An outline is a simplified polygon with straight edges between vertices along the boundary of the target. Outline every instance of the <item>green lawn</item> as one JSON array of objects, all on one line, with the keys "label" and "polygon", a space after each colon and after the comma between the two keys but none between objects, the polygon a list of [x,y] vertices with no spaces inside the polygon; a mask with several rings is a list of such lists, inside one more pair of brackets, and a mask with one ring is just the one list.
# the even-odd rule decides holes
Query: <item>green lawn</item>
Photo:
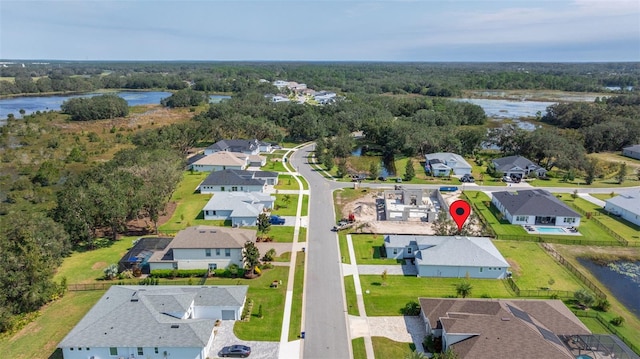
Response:
[{"label": "green lawn", "polygon": [[302,176],[298,176],[298,177],[302,184],[303,188],[303,190],[309,190],[309,185],[306,179]]},{"label": "green lawn", "polygon": [[309,196],[307,195],[303,195],[301,212],[301,216],[307,216],[308,214],[309,200]]},{"label": "green lawn", "polygon": [[277,155],[275,156],[271,155],[267,155],[268,159],[266,164],[260,168],[262,171],[283,172],[287,172],[287,170],[284,166],[282,162],[281,155]]},{"label": "green lawn", "polygon": [[566,187],[589,188],[602,188],[619,187],[621,188],[635,186],[640,186],[640,181],[630,172],[623,184],[618,184],[614,178],[596,179],[591,185],[587,185],[583,178],[576,178],[572,181],[565,181],[559,176],[555,178],[549,178],[545,180],[537,179],[527,182],[536,187]]},{"label": "green lawn", "polygon": [[[275,194],[276,199],[272,213],[283,216],[296,216],[297,208],[297,204],[299,195],[295,194]],[[284,199],[288,197],[289,198],[288,202]]]},{"label": "green lawn", "polygon": [[278,183],[274,188],[278,190],[299,190],[299,186],[298,183],[292,175],[285,174],[281,174],[278,178]]},{"label": "green lawn", "polygon": [[[289,267],[275,267],[272,269],[264,270],[261,276],[255,279],[248,279],[240,278],[236,279],[226,278],[211,278],[207,279],[206,285],[249,285],[247,300],[251,299],[254,302],[250,321],[246,322],[239,321],[234,324],[234,332],[237,337],[242,340],[275,341],[279,341],[281,330],[288,274]],[[283,284],[274,289],[270,287],[271,282],[275,280],[281,280]],[[263,319],[257,316],[261,304],[262,305]]]},{"label": "green lawn", "polygon": [[[573,198],[568,194],[562,194],[562,200],[568,203],[571,203],[584,211],[593,213],[593,218],[588,220],[583,217],[582,220],[587,222],[596,221],[600,222],[612,231],[629,242],[632,243],[640,243],[640,227],[630,222],[615,216],[611,216],[601,207],[581,198]],[[582,223],[579,228],[582,233]]]},{"label": "green lawn", "polygon": [[597,319],[596,318],[582,317],[578,317],[583,324],[585,324],[590,331],[595,334],[611,334],[607,328]]},{"label": "green lawn", "polygon": [[375,358],[405,358],[409,354],[415,350],[415,345],[412,343],[405,343],[397,342],[385,337],[372,337],[373,346]]},{"label": "green lawn", "polygon": [[[485,193],[477,191],[466,191],[465,194],[468,200],[476,205],[479,210],[480,214],[486,221],[499,239],[530,239],[534,241],[540,238],[548,242],[571,243],[580,244],[581,241],[594,241],[606,243],[617,243],[617,241],[609,234],[590,220],[582,218],[580,226],[578,228],[581,236],[550,235],[528,234],[522,226],[509,224],[509,222],[503,219],[499,211],[490,203],[490,199]],[[567,194],[560,195],[563,200],[565,196],[571,196]]]},{"label": "green lawn", "polygon": [[293,242],[294,227],[290,226],[276,225],[270,225],[270,231],[266,234],[272,238],[274,242],[284,242],[288,243]]},{"label": "green lawn", "polygon": [[556,261],[542,249],[538,243],[533,242],[493,240],[493,242],[503,256],[507,259],[511,266],[510,270],[513,274],[513,278],[518,287],[522,290],[537,290],[543,288],[549,288],[553,290],[571,291],[573,292],[583,287],[577,278]]},{"label": "green lawn", "polygon": [[207,176],[208,172],[185,172],[182,180],[173,195],[171,201],[176,202],[177,206],[170,220],[159,227],[159,231],[177,231],[193,225],[204,224],[211,225],[211,221],[204,221],[202,214],[202,209],[206,204],[212,195],[208,194],[201,194],[195,191],[197,187]]},{"label": "green lawn", "polygon": [[363,336],[359,338],[353,339],[352,338],[353,359],[367,359],[365,345]]},{"label": "green lawn", "polygon": [[618,193],[612,192],[610,193],[590,193],[590,197],[591,196],[604,201],[612,198],[617,195],[618,195]]},{"label": "green lawn", "polygon": [[398,264],[402,260],[390,259],[382,257],[381,253],[384,243],[384,235],[352,235],[352,240],[354,248],[357,264]]},{"label": "green lawn", "polygon": [[307,228],[305,227],[300,227],[299,230],[298,242],[306,242],[307,234]]},{"label": "green lawn", "polygon": [[[456,285],[464,279],[456,278],[420,278],[409,276],[388,275],[384,286],[380,275],[360,275],[367,316],[387,316],[400,315],[403,307],[410,301],[416,301],[420,297],[444,297],[456,295]],[[501,280],[491,279],[472,279],[468,279],[472,286],[471,297],[476,298],[487,296],[494,298],[511,298],[515,295],[507,288],[507,284]]]},{"label": "green lawn", "polygon": [[342,263],[349,264],[351,264],[350,258],[348,250],[348,246],[347,242],[346,235],[345,233],[339,233],[338,237],[339,241],[340,254],[342,258]]},{"label": "green lawn", "polygon": [[353,275],[349,275],[344,277],[344,281],[345,291],[347,310],[349,315],[359,316],[359,309],[357,303],[357,296],[355,290],[355,286],[354,279]]},{"label": "green lawn", "polygon": [[294,280],[294,285],[292,303],[290,324],[289,327],[289,341],[295,340],[299,337],[301,330],[302,306],[304,282],[304,273],[305,253],[298,253],[296,257],[296,264]]},{"label": "green lawn", "polygon": [[57,345],[80,320],[98,300],[104,293],[104,291],[88,291],[84,292],[69,292],[62,298],[40,309],[40,316],[17,333],[7,338],[0,339],[0,350],[3,354],[2,357],[16,359],[47,358],[62,358],[61,352],[57,351],[55,355],[51,355],[56,351]]},{"label": "green lawn", "polygon": [[118,262],[132,246],[133,241],[139,237],[124,237],[116,242],[112,242],[110,246],[90,251],[74,252],[69,256],[65,258],[62,264],[56,271],[54,280],[58,282],[65,276],[68,284],[89,283],[94,282],[104,275],[104,269],[111,264],[117,264]]}]

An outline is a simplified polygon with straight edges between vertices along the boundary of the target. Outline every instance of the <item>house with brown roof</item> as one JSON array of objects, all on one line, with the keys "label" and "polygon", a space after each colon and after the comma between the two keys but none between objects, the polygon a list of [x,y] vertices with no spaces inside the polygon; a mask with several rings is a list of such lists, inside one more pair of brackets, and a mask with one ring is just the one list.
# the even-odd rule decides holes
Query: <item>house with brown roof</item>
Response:
[{"label": "house with brown roof", "polygon": [[576,336],[589,336],[592,332],[559,300],[528,300],[420,298],[421,315],[428,335],[442,338],[442,351],[450,349],[460,358],[488,359],[503,358],[518,358],[533,357],[549,359],[572,359],[576,356],[564,340]]},{"label": "house with brown roof", "polygon": [[256,230],[208,226],[201,225],[187,228],[177,233],[171,242],[163,250],[153,253],[147,261],[151,271],[158,269],[211,269],[226,268],[233,263],[243,268],[244,263],[242,254],[245,243],[249,241],[255,242],[256,236]]}]

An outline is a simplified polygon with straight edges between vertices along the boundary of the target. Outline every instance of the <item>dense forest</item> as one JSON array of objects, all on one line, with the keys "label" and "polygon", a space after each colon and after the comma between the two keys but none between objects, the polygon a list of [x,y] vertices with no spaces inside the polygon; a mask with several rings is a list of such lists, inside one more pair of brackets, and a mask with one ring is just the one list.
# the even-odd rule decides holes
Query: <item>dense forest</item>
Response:
[{"label": "dense forest", "polygon": [[[560,103],[550,107],[547,114],[538,118],[540,126],[528,132],[512,124],[491,129],[482,107],[452,99],[467,90],[530,89],[607,92],[603,86],[639,87],[640,69],[636,64],[531,64],[311,63],[108,63],[88,62],[0,68],[0,76],[14,81],[0,80],[0,95],[63,92],[84,92],[102,89],[160,89],[174,92],[161,103],[181,118],[166,125],[115,126],[114,118],[131,116],[125,102],[112,95],[67,101],[60,113],[46,112],[9,120],[0,130],[0,246],[6,258],[1,264],[3,288],[12,288],[0,293],[0,331],[10,330],[23,315],[64,293],[64,283],[52,283],[53,272],[72,248],[92,249],[101,237],[110,242],[126,231],[127,221],[146,220],[149,233],[156,230],[159,215],[182,177],[187,153],[194,147],[201,147],[225,138],[255,138],[271,142],[319,140],[328,162],[349,156],[353,147],[352,131],[363,131],[369,147],[381,155],[411,157],[439,151],[456,152],[471,158],[489,144],[497,146],[502,155],[521,154],[548,168],[590,173],[595,177],[599,167],[585,156],[590,152],[615,150],[640,141],[640,96],[634,91],[609,92],[610,96],[591,102]],[[341,99],[330,105],[299,104],[294,102],[272,103],[265,95],[279,92],[270,82],[279,79],[305,82],[309,88],[336,91]],[[204,104],[207,93],[230,93],[233,98],[218,104]],[[69,133],[67,124],[78,124],[80,129]]]}]

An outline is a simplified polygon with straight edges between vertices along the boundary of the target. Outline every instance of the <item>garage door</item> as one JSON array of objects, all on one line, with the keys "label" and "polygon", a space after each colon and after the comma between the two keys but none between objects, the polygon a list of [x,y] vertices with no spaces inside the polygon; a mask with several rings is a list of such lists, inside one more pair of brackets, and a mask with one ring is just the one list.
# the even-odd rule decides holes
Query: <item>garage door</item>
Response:
[{"label": "garage door", "polygon": [[222,310],[222,320],[235,320],[235,311],[233,310]]}]

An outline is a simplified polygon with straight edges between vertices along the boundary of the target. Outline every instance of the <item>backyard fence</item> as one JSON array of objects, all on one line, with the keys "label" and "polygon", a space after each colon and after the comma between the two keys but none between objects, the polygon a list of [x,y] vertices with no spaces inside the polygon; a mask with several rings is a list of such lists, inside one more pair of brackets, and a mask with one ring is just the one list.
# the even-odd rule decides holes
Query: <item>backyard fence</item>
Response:
[{"label": "backyard fence", "polygon": [[599,212],[587,212],[577,206],[573,203],[569,203],[574,210],[585,216],[587,220],[590,219],[594,221],[591,221],[610,235],[621,244],[618,245],[629,246],[628,241],[613,231],[606,225],[600,221],[597,217],[603,214]]},{"label": "backyard fence", "polygon": [[[69,284],[67,286],[67,291],[92,291],[105,290],[109,289],[112,285],[152,285],[140,283],[142,279],[134,279],[132,280],[125,280],[105,281],[98,283]],[[182,280],[160,280],[156,285],[204,285],[203,281],[206,281],[206,277],[199,282],[195,281],[195,278],[191,278]]]},{"label": "backyard fence", "polygon": [[520,289],[512,278],[507,278],[506,281],[509,286],[514,292],[518,297],[548,297],[567,298],[571,298],[574,296],[574,292],[561,290],[539,289]]},{"label": "backyard fence", "polygon": [[572,273],[578,277],[587,287],[593,291],[598,299],[606,299],[607,297],[605,293],[581,272],[571,263],[569,262],[561,255],[548,245],[542,242],[542,247],[555,259]]},{"label": "backyard fence", "polygon": [[582,310],[577,310],[571,309],[572,312],[578,317],[595,318],[608,330],[619,338],[632,350],[636,353],[640,355],[640,347],[638,344],[636,339],[632,340],[627,337],[620,331],[618,327],[606,320],[599,312]]},{"label": "backyard fence", "polygon": [[544,243],[551,243],[573,245],[580,245],[603,246],[618,246],[625,245],[618,241],[607,241],[589,240],[572,237],[573,238],[563,238],[547,236],[523,235],[509,235],[502,234],[494,236],[497,239],[503,240],[524,241]]}]

